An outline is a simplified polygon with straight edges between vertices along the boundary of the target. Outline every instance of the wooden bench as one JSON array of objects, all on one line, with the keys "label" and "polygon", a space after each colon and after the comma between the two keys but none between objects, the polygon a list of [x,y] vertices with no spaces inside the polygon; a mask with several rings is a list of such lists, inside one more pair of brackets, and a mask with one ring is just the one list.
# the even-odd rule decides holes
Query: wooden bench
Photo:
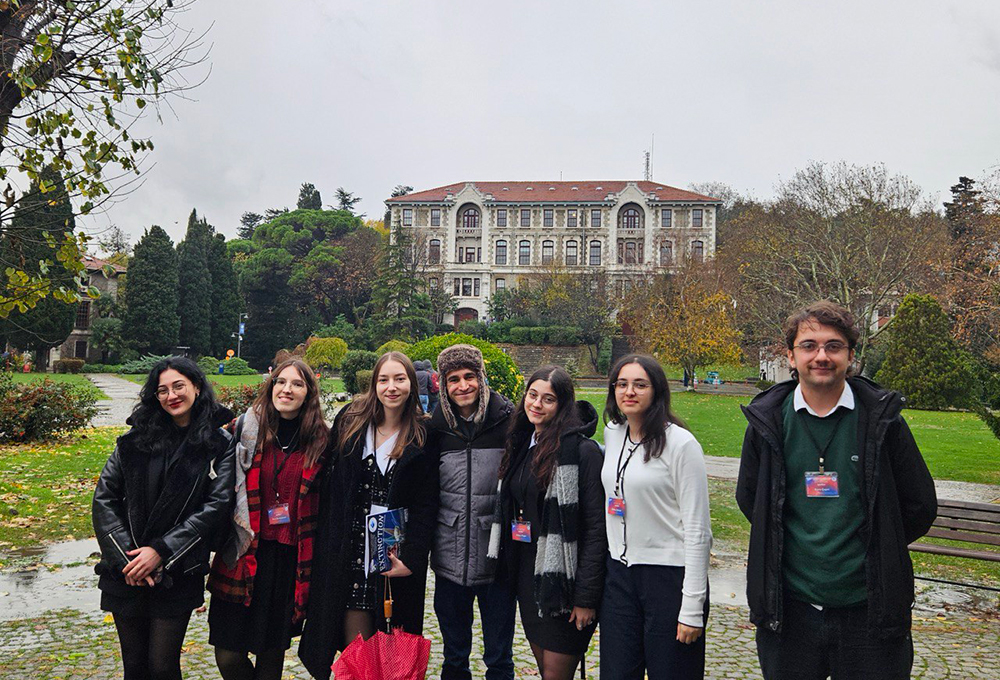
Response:
[{"label": "wooden bench", "polygon": [[933,538],[992,547],[996,549],[975,549],[963,546],[926,543],[922,539],[908,545],[911,551],[960,557],[995,562],[1000,562],[1000,505],[939,499],[937,517],[928,533],[922,538]]}]

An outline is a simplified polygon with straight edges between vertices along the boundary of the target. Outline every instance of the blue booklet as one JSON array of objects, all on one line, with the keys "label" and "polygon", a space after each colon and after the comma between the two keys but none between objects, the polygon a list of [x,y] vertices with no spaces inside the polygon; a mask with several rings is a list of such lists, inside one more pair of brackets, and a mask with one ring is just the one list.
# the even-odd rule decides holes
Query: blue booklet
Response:
[{"label": "blue booklet", "polygon": [[404,534],[407,515],[407,510],[403,508],[384,510],[373,508],[374,512],[367,516],[366,547],[367,574],[376,574],[389,570],[392,566],[389,558],[390,550],[398,555],[399,546],[403,544],[405,538]]}]

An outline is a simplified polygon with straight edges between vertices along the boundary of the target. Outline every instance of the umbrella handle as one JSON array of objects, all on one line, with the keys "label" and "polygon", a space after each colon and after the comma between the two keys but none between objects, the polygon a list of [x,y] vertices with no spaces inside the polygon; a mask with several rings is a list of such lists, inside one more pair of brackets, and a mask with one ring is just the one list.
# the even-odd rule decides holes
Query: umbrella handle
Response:
[{"label": "umbrella handle", "polygon": [[391,589],[391,581],[389,577],[385,577],[386,582],[385,593],[385,598],[383,604],[387,631],[391,629],[391,622],[393,607],[393,601]]}]

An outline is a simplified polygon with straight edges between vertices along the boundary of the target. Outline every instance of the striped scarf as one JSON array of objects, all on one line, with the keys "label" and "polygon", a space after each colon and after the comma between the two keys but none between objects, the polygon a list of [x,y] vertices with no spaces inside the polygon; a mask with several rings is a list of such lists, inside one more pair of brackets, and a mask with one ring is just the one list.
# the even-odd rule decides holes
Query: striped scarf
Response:
[{"label": "striped scarf", "polygon": [[[571,613],[573,606],[573,594],[578,561],[579,513],[579,436],[572,435],[561,439],[557,465],[550,482],[544,493],[541,517],[541,525],[538,529],[535,561],[533,590],[540,616],[559,616]],[[487,556],[492,563],[498,560],[504,528],[503,498],[510,496],[509,484],[500,479]]]}]

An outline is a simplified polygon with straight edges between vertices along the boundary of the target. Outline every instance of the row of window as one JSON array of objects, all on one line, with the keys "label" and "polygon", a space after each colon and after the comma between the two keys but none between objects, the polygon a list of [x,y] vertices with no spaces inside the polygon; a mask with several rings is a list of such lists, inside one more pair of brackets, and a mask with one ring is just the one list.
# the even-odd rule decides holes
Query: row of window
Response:
[{"label": "row of window", "polygon": [[[461,213],[461,224],[463,229],[478,229],[480,225],[480,211],[474,207],[468,207]],[[627,208],[622,214],[622,225],[624,229],[638,229],[642,227],[640,211],[636,208]],[[703,227],[703,208],[693,208],[691,226],[695,228]],[[662,208],[661,213],[661,226],[667,228],[672,227],[672,208]],[[531,209],[523,207],[520,211],[520,227],[531,227]],[[543,211],[543,227],[554,227],[554,210],[546,207]],[[497,227],[506,227],[508,223],[508,210],[504,208],[497,208]],[[591,209],[590,224],[591,228],[601,228],[601,209]],[[430,208],[430,226],[441,226],[441,208]],[[567,209],[567,227],[578,227],[578,209]],[[413,226],[413,208],[403,208],[403,226]]]},{"label": "row of window", "polygon": [[[476,297],[480,296],[482,291],[481,282],[480,278],[467,277],[461,278],[456,276],[453,280],[453,296]],[[494,283],[495,292],[506,289],[505,278],[495,278]],[[428,285],[431,292],[436,292],[439,287],[439,280],[435,277],[428,278]]]},{"label": "row of window", "polygon": [[[617,264],[644,264],[644,243],[640,241],[626,241],[618,243]],[[482,263],[482,247],[466,247],[458,249],[458,263]],[[573,239],[564,244],[566,266],[575,266],[580,264],[579,251],[584,246]],[[517,246],[517,265],[531,265],[531,243],[527,240],[520,240]],[[506,240],[498,240],[495,244],[495,265],[508,265],[508,244]],[[601,265],[602,241],[592,240],[589,245],[589,265]],[[665,240],[660,247],[660,265],[668,265],[673,263],[673,243]],[[429,264],[441,264],[441,243],[439,239],[431,239],[429,246]],[[554,260],[554,241],[544,240],[541,249],[541,264],[551,264]],[[691,256],[694,261],[701,263],[704,259],[704,241],[696,240],[691,243]]]}]

